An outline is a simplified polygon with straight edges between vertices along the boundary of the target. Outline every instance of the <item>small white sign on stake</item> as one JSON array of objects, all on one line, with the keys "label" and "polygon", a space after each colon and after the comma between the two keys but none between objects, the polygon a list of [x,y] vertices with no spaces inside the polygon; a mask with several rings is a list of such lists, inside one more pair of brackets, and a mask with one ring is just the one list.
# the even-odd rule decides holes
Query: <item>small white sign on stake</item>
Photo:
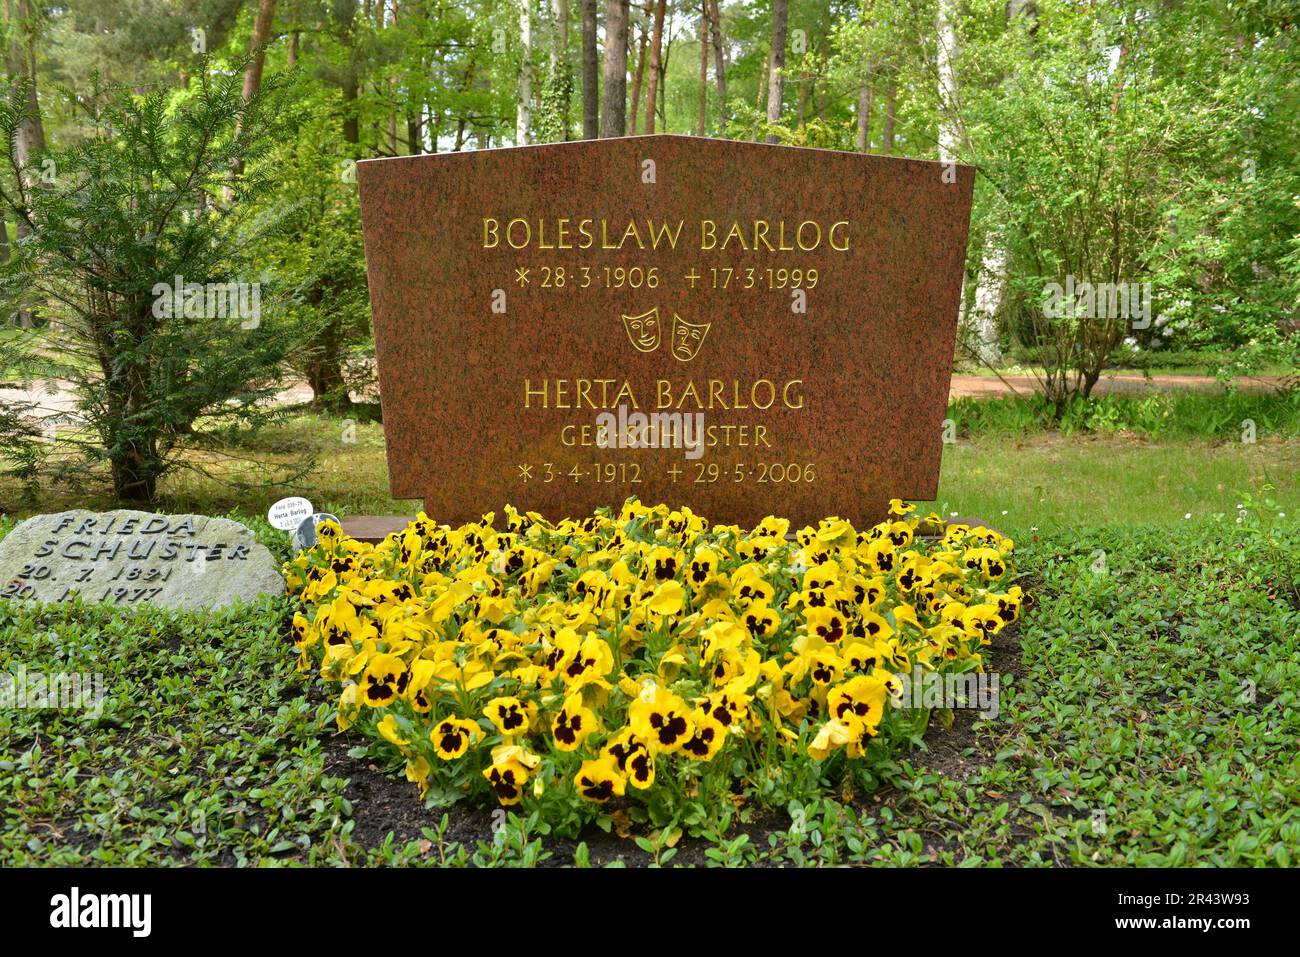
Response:
[{"label": "small white sign on stake", "polygon": [[275,528],[284,531],[292,531],[297,529],[304,519],[313,514],[313,505],[304,497],[288,497],[278,501],[271,506],[267,514],[267,520]]}]

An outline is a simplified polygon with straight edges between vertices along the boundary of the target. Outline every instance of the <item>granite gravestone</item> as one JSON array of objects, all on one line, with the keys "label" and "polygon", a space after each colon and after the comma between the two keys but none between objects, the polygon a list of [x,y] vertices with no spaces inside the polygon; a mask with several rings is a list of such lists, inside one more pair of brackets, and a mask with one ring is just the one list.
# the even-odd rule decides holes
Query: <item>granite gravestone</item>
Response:
[{"label": "granite gravestone", "polygon": [[247,527],[231,520],[198,515],[165,515],[128,510],[100,513],[83,510],[29,517],[0,541],[0,598],[25,601],[54,602],[69,600],[77,593],[87,602],[115,601],[127,605],[152,605],[188,609],[217,609],[238,599],[251,600],[262,594],[283,594],[285,585],[278,563]]},{"label": "granite gravestone", "polygon": [[507,502],[554,517],[580,515],[635,494],[647,502],[685,503],[715,520],[750,524],[773,512],[802,524],[833,513],[857,520],[879,518],[891,496],[928,500],[935,496],[965,254],[973,177],[970,167],[839,152],[663,135],[364,161],[358,173],[392,495],[420,499],[436,520],[460,523]]}]

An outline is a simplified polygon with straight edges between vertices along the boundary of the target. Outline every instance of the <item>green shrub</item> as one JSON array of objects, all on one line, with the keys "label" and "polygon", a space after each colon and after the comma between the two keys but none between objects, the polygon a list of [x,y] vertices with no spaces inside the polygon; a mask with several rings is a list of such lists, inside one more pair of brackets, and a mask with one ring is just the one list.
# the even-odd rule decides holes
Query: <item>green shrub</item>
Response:
[{"label": "green shrub", "polygon": [[0,127],[16,177],[0,184],[0,202],[29,233],[0,271],[0,301],[14,311],[36,308],[51,320],[46,348],[60,359],[59,375],[69,380],[85,430],[63,437],[85,463],[108,466],[118,499],[142,503],[155,498],[159,478],[181,463],[185,449],[216,447],[226,431],[253,429],[277,413],[262,400],[274,394],[280,363],[293,344],[291,330],[260,313],[274,296],[257,258],[257,246],[278,224],[252,201],[275,190],[277,131],[288,108],[286,84],[273,76],[245,103],[239,72],[210,70],[206,64],[182,93],[117,91],[109,105],[91,116],[91,138],[45,155],[59,173],[53,182],[32,186],[32,172],[21,167],[16,143],[27,115],[22,98],[0,100]]}]

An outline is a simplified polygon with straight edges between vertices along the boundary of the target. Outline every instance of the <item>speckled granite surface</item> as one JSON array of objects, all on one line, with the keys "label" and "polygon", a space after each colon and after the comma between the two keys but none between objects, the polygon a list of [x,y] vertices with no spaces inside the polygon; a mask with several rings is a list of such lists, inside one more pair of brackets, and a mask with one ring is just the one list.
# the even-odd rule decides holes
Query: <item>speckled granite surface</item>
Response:
[{"label": "speckled granite surface", "polygon": [[[861,522],[878,516],[891,496],[925,500],[935,495],[970,209],[972,168],[857,154],[661,135],[361,162],[358,173],[392,491],[397,498],[418,498],[438,521],[461,522],[508,503],[555,518],[621,502],[627,495],[690,506],[715,521],[751,523],[772,512],[801,523],[835,513]],[[620,437],[684,443],[687,447],[620,447]],[[637,414],[680,414],[681,418],[636,420]]]}]

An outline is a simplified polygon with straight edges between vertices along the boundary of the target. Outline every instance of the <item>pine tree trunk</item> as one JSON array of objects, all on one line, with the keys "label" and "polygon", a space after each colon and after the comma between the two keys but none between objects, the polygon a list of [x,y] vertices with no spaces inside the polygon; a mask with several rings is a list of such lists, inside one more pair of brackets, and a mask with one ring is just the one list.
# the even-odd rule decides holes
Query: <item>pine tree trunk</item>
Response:
[{"label": "pine tree trunk", "polygon": [[390,78],[388,82],[390,107],[388,114],[386,133],[388,155],[393,156],[398,156],[398,136],[397,107],[398,91],[396,78]]},{"label": "pine tree trunk", "polygon": [[[408,94],[405,104],[401,106],[402,118],[405,126],[404,141],[406,155],[420,155],[423,151],[423,145],[420,101]],[[402,15],[404,20],[408,18],[419,20],[427,15],[422,0],[406,0],[403,5]],[[427,70],[426,56],[421,51],[417,56],[417,62],[422,72]],[[291,55],[294,51],[294,41],[296,37],[296,33],[290,35],[291,43]],[[397,18],[397,0],[393,0],[394,4],[394,22]]]},{"label": "pine tree trunk", "polygon": [[243,90],[243,99],[246,104],[256,93],[260,87],[265,61],[266,46],[270,36],[276,3],[276,0],[259,0],[250,46],[252,58],[245,72]]},{"label": "pine tree trunk", "polygon": [[[342,320],[334,317],[321,329],[305,347],[304,371],[308,382],[313,391],[313,407],[332,412],[344,412],[351,408],[352,401],[346,387],[340,351],[342,336]],[[359,107],[359,86],[356,71],[354,28],[350,19],[340,24],[346,58],[344,70],[337,80],[343,99],[341,129],[348,157],[354,160],[361,159]],[[318,307],[324,300],[326,293],[319,283],[308,294],[309,304]]]},{"label": "pine tree trunk", "polygon": [[[103,421],[102,434],[109,461],[116,499],[129,503],[149,503],[155,498],[158,473],[156,425],[143,413],[147,405],[147,370],[138,362],[125,359],[111,348],[101,344],[99,351],[105,401],[110,411]],[[152,321],[152,317],[143,320],[138,316],[116,314],[105,305],[95,334],[100,340],[116,336],[123,328],[135,330],[126,335],[139,335],[138,327]]]},{"label": "pine tree trunk", "polygon": [[337,321],[331,321],[321,332],[312,345],[313,351],[309,358],[306,369],[307,381],[313,392],[313,407],[332,414],[343,414],[351,408],[352,402],[342,370],[341,341],[341,330]]},{"label": "pine tree trunk", "polygon": [[649,76],[647,81],[646,132],[651,135],[655,132],[656,120],[656,105],[658,101],[658,90],[661,77],[663,46],[663,28],[666,9],[666,0],[657,0],[654,11],[654,22],[650,48]]},{"label": "pine tree trunk", "polygon": [[595,139],[600,135],[599,118],[599,93],[598,74],[599,68],[597,42],[597,0],[582,0],[582,87],[583,109],[583,139]]},{"label": "pine tree trunk", "polygon": [[5,17],[10,33],[10,47],[7,54],[7,71],[11,79],[20,77],[26,81],[26,115],[19,125],[15,145],[15,153],[20,166],[24,166],[31,162],[35,154],[46,150],[46,140],[37,92],[36,56],[34,37],[35,26],[30,0],[16,0],[16,11],[10,5],[14,0],[5,3]]},{"label": "pine tree trunk", "polygon": [[894,113],[897,93],[897,80],[891,80],[887,93],[884,123],[882,153],[890,156],[894,143],[895,117]]},{"label": "pine tree trunk", "polygon": [[713,48],[715,79],[718,94],[720,132],[725,132],[728,122],[726,76],[726,66],[723,48],[723,38],[718,0],[706,0],[711,26],[711,36]]},{"label": "pine tree trunk", "polygon": [[19,11],[23,24],[23,38],[25,57],[25,70],[29,83],[27,101],[27,106],[30,116],[24,123],[29,141],[29,149],[33,152],[44,151],[47,145],[45,132],[37,94],[37,79],[34,12],[30,0],[20,0]]},{"label": "pine tree trunk", "polygon": [[668,40],[663,49],[658,80],[658,115],[662,132],[668,132],[667,126],[666,99],[666,78],[672,46],[672,38],[670,34]]},{"label": "pine tree trunk", "polygon": [[[0,208],[0,265],[8,263],[10,259],[10,243],[7,226],[7,212]],[[5,314],[0,317],[0,328],[9,328],[14,317],[12,314]],[[22,326],[23,316],[19,315],[19,326]],[[28,321],[30,325],[30,317]]]},{"label": "pine tree trunk", "polygon": [[134,447],[128,447],[110,461],[115,497],[119,502],[138,504],[148,504],[156,498],[157,475],[149,466],[145,456],[136,451]]},{"label": "pine tree trunk", "polygon": [[[108,445],[108,455],[115,496],[121,502],[139,504],[151,503],[156,497],[159,466],[157,461],[155,437],[137,432],[128,436],[116,435]],[[130,422],[144,405],[143,388],[135,385],[118,386],[120,396],[115,400],[123,407],[117,422]],[[126,372],[125,376],[128,383],[142,382],[142,377],[132,372]]]},{"label": "pine tree trunk", "polygon": [[519,23],[521,47],[521,59],[518,86],[515,143],[520,146],[530,143],[532,95],[532,73],[531,66],[532,46],[530,0],[519,0]]},{"label": "pine tree trunk", "polygon": [[869,152],[869,143],[870,118],[872,107],[873,93],[872,89],[868,83],[864,83],[859,92],[857,110],[857,126],[855,140],[855,148],[860,152]]},{"label": "pine tree trunk", "polygon": [[[767,97],[767,121],[769,125],[778,125],[782,118],[783,84],[782,71],[784,67],[788,20],[788,0],[772,0],[772,20],[771,49],[768,72]],[[766,138],[767,143],[777,143],[779,140],[776,134],[770,132]]]},{"label": "pine tree trunk", "polygon": [[[45,150],[46,140],[38,99],[33,15],[30,0],[5,0],[4,13],[11,44],[6,52],[6,71],[11,80],[23,79],[26,83],[26,114],[18,126],[14,140],[14,158],[20,168],[25,168],[34,161],[37,154]],[[36,313],[21,309],[17,315],[19,327],[30,328],[39,322]],[[23,216],[16,218],[16,238],[20,243],[30,234],[30,226]],[[39,180],[30,174],[23,174],[23,186],[29,188],[39,185]]]},{"label": "pine tree trunk", "polygon": [[701,0],[699,99],[696,134],[702,137],[705,133],[705,122],[707,109],[708,93],[707,79],[709,52],[709,29],[708,0]]},{"label": "pine tree trunk", "polygon": [[603,79],[604,85],[601,102],[601,136],[607,138],[624,136],[626,132],[627,54],[629,19],[629,0],[606,0],[606,41],[604,55]]},{"label": "pine tree trunk", "polygon": [[[243,86],[243,101],[246,105],[256,94],[260,87],[265,61],[266,45],[270,37],[275,8],[277,0],[259,0],[250,43],[250,51],[251,59],[245,71]],[[242,170],[242,163],[236,162],[230,172],[229,185],[223,191],[225,200],[228,204],[232,200],[234,179]],[[243,121],[241,117],[236,120],[234,137],[238,138],[242,130]]]},{"label": "pine tree trunk", "polygon": [[630,101],[629,136],[638,134],[641,99],[648,47],[649,32],[647,24],[643,24],[639,32],[639,38],[637,58],[630,95]]},{"label": "pine tree trunk", "polygon": [[344,102],[342,119],[341,123],[344,142],[350,145],[349,154],[353,159],[360,159],[360,120],[359,115],[358,88],[355,73],[348,68],[341,84],[341,88]]}]

